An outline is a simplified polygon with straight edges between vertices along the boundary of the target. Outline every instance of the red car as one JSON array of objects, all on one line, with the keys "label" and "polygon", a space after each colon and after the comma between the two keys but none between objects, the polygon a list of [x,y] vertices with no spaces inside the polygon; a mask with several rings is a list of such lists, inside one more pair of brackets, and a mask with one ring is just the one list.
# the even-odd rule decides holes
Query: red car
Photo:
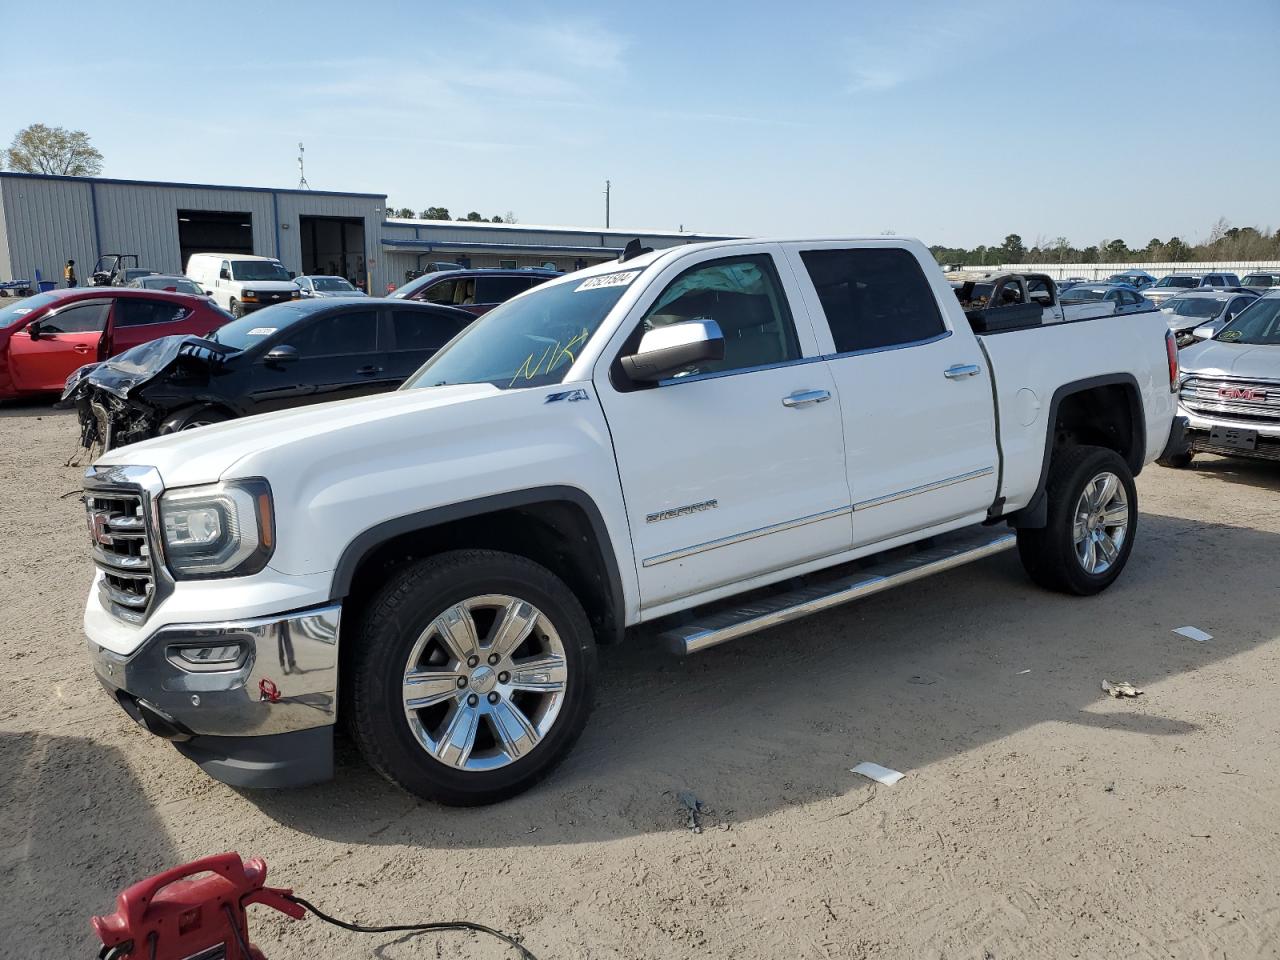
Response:
[{"label": "red car", "polygon": [[0,400],[33,395],[61,392],[69,375],[84,364],[103,360],[145,342],[175,334],[203,336],[228,322],[232,317],[202,297],[151,290],[103,287],[57,290],[18,300],[0,307]]}]

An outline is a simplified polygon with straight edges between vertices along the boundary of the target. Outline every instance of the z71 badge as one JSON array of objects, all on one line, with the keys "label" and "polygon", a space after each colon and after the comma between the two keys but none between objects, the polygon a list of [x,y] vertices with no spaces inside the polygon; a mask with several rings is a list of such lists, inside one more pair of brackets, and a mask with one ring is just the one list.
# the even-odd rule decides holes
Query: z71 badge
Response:
[{"label": "z71 badge", "polygon": [[697,503],[676,507],[648,514],[645,521],[649,523],[686,516],[718,507],[718,500],[711,499]]}]

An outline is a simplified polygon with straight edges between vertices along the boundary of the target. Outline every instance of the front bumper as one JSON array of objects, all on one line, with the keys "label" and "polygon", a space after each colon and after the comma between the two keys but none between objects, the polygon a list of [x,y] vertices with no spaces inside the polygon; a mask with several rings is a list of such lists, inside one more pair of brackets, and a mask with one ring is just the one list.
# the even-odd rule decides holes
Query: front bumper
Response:
[{"label": "front bumper", "polygon": [[[283,615],[222,623],[164,626],[132,653],[124,657],[88,640],[89,657],[100,682],[132,718],[152,733],[170,741],[214,778],[237,786],[260,787],[300,786],[332,776],[332,730],[336,719],[338,646],[341,606],[336,604]],[[235,661],[224,665],[202,663],[192,649],[239,647]]]},{"label": "front bumper", "polygon": [[[1208,417],[1180,408],[1179,412],[1187,417],[1186,450],[1193,453],[1202,452],[1225,456],[1280,461],[1280,424],[1269,424],[1251,420],[1242,420],[1225,417]],[[1254,449],[1247,449],[1215,443],[1212,437],[1213,427],[1252,431],[1256,434],[1256,445]]]}]

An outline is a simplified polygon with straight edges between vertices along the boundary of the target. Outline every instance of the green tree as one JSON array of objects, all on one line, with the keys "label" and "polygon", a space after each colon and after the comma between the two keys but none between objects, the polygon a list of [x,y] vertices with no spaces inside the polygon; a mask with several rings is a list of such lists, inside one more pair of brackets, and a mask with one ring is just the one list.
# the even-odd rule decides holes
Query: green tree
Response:
[{"label": "green tree", "polygon": [[461,221],[465,220],[468,222],[483,222],[485,218],[477,211],[471,211],[464,217],[456,218]]},{"label": "green tree", "polygon": [[1109,241],[1104,241],[1101,247],[1101,254],[1107,261],[1114,262],[1121,262],[1131,259],[1131,253],[1125,242],[1120,239],[1114,239]]},{"label": "green tree", "polygon": [[410,208],[404,207],[393,211],[391,215],[398,218],[412,219],[415,218],[415,212]]},{"label": "green tree", "polygon": [[432,220],[452,220],[448,207],[431,206],[422,211],[420,215],[421,219]]},{"label": "green tree", "polygon": [[4,152],[4,159],[13,171],[66,176],[96,176],[102,169],[102,154],[92,145],[85,131],[70,131],[61,127],[50,127],[37,122],[21,130],[16,134],[8,150]]},{"label": "green tree", "polygon": [[1022,263],[1026,255],[1026,248],[1021,237],[1012,233],[1007,235],[1002,245],[997,251],[1005,263]]}]

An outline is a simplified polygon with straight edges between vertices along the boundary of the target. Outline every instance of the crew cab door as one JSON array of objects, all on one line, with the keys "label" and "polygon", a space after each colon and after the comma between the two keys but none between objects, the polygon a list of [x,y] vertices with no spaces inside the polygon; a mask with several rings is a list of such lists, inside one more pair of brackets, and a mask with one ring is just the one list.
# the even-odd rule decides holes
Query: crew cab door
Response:
[{"label": "crew cab door", "polygon": [[[610,344],[596,371],[597,390],[612,436],[638,570],[642,610],[659,616],[663,605],[729,585],[738,591],[750,580],[849,549],[851,536],[839,405],[831,375],[820,358],[812,326],[795,296],[797,288],[775,244],[699,252],[676,260],[651,282]],[[653,385],[631,382],[617,358],[634,352],[645,330],[699,318],[714,320],[725,337],[725,358]]]},{"label": "crew cab door", "polygon": [[470,323],[470,319],[459,318],[452,310],[405,307],[390,307],[383,329],[384,341],[387,345],[385,378],[389,389],[396,387],[418,369],[422,364]]},{"label": "crew cab door", "polygon": [[[253,365],[244,401],[245,411],[255,413],[287,408],[303,404],[356,397],[391,389],[384,377],[388,359],[378,346],[379,310],[371,305],[360,308],[349,308],[297,323],[265,343]],[[267,357],[273,348],[291,346],[296,352],[294,359],[274,360]],[[270,317],[263,315],[264,325]]]},{"label": "crew cab door", "polygon": [[79,301],[38,318],[40,334],[38,339],[31,338],[30,325],[12,335],[9,345],[11,370],[15,387],[22,391],[61,391],[68,376],[82,365],[100,360],[101,344],[111,306],[109,298]]},{"label": "crew cab door", "polygon": [[975,337],[967,327],[953,330],[939,304],[942,297],[954,297],[934,265],[927,276],[917,255],[907,245],[866,242],[786,244],[837,388],[843,421],[853,513],[853,537],[856,546],[877,544],[936,526],[982,519],[995,496],[998,466],[991,374]]}]

